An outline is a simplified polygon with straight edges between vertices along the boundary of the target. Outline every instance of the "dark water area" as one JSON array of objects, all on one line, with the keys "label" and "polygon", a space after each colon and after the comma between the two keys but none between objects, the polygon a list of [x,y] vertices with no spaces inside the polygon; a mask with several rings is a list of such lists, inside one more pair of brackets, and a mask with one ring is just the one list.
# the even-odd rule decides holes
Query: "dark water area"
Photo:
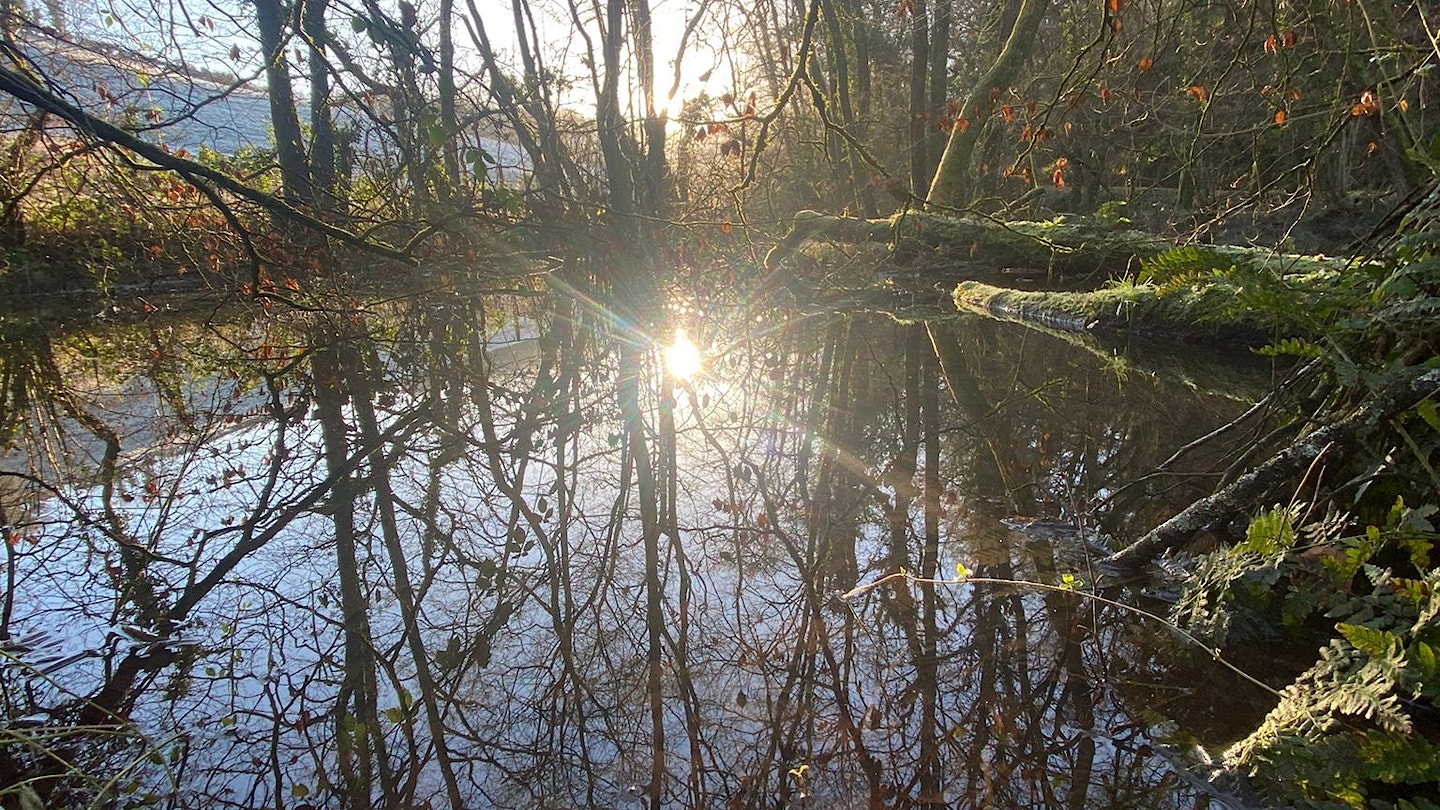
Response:
[{"label": "dark water area", "polygon": [[[1217,754],[1264,715],[1270,700],[1152,620],[1084,593],[1164,615],[1166,590],[1160,581],[1105,582],[1093,562],[1201,494],[1234,458],[1223,445],[1171,458],[1177,449],[1241,414],[1271,382],[1250,360],[1079,343],[970,316],[901,321],[883,314],[807,313],[743,300],[672,301],[649,332],[629,327],[579,296],[496,298],[431,292],[348,312],[285,315],[209,310],[64,331],[4,322],[0,503],[6,535],[0,674],[5,699],[0,784],[57,805],[193,807],[1054,807],[1181,808],[1238,805],[1229,788],[1208,782],[1197,744]],[[698,373],[665,366],[677,327],[704,353]]]}]

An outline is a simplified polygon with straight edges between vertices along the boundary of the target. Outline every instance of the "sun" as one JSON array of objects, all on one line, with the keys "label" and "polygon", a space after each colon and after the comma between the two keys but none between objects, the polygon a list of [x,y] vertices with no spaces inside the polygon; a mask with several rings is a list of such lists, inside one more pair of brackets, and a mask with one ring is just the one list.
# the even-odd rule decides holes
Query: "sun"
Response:
[{"label": "sun", "polygon": [[687,380],[699,373],[703,365],[703,358],[701,350],[688,336],[683,328],[676,330],[674,341],[663,350],[665,365],[670,374],[678,380]]}]

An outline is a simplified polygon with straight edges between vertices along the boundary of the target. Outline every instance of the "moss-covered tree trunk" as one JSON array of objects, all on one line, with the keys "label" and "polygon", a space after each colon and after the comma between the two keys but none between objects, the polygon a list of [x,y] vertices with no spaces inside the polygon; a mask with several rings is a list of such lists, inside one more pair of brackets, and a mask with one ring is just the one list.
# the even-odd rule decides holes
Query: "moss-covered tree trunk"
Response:
[{"label": "moss-covered tree trunk", "polygon": [[928,204],[952,207],[962,207],[969,202],[970,191],[969,178],[971,161],[976,145],[991,111],[990,95],[993,88],[1003,91],[1013,84],[1031,53],[1038,29],[1050,6],[1050,0],[1012,0],[1004,19],[1013,19],[1003,47],[992,66],[973,86],[962,108],[962,116],[971,117],[971,126],[953,126],[927,195]]}]

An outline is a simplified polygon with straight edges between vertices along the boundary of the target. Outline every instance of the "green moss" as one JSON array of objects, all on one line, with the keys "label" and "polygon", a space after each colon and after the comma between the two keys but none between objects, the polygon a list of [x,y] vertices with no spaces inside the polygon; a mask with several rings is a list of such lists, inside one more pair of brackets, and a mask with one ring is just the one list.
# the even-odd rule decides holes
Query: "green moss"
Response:
[{"label": "green moss", "polygon": [[1016,291],[967,280],[956,287],[953,297],[958,307],[977,311],[996,317],[1075,331],[1101,331],[1130,332],[1178,337],[1203,337],[1234,343],[1261,345],[1282,337],[1297,336],[1301,331],[1264,313],[1236,306],[1236,290],[1225,285],[1210,283],[1164,290],[1154,285],[1121,282],[1099,290],[1084,292],[1054,291]]}]

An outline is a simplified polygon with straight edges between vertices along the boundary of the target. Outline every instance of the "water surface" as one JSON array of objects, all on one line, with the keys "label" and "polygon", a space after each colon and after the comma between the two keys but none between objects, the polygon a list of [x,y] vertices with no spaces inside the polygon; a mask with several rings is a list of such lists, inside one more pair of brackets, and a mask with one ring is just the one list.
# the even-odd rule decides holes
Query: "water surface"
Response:
[{"label": "water surface", "polygon": [[[916,321],[720,300],[673,306],[642,331],[568,297],[485,298],[445,292],[332,315],[153,316],[83,331],[9,326],[3,356],[6,454],[0,496],[6,530],[3,685],[13,737],[0,751],[0,769],[56,804],[104,794],[118,803],[192,807],[405,806],[980,807],[1192,807],[1227,798],[1184,764],[1188,734],[1218,746],[1265,709],[1264,696],[1223,681],[1156,623],[1077,595],[1025,583],[1093,589],[1095,559],[1205,491],[1228,462],[1220,449],[1191,452],[1154,475],[1179,447],[1241,413],[1269,379],[1235,358],[1188,359],[1148,347],[1093,349],[1017,326],[958,316]],[[682,381],[665,372],[662,348],[682,325],[706,353],[703,371]],[[1162,593],[1142,582],[1105,588],[1105,596],[1163,614]]]}]

